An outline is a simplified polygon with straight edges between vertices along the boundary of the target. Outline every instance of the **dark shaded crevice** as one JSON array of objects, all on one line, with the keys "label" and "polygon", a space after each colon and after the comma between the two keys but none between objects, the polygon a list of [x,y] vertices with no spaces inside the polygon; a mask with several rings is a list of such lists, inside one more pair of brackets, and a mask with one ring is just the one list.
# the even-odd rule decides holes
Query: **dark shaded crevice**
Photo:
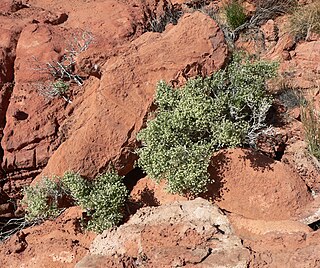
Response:
[{"label": "dark shaded crevice", "polygon": [[193,0],[191,1],[190,1],[186,3],[185,3],[188,8],[191,8],[197,10],[204,8],[206,6],[211,5],[209,4],[213,1],[211,0]]},{"label": "dark shaded crevice", "polygon": [[[0,93],[2,96],[0,104],[0,127],[1,131],[0,136],[1,134],[0,143],[3,137],[3,129],[5,128],[6,122],[6,114],[10,101],[14,85],[13,83],[6,83],[1,89]],[[0,148],[0,159],[1,163],[3,162],[4,152],[4,150],[1,145]],[[1,173],[3,173],[2,167],[1,169]]]},{"label": "dark shaded crevice", "polygon": [[278,145],[276,151],[275,149],[275,153],[274,160],[279,161],[281,161],[284,154],[286,148],[286,144],[284,143],[280,143],[282,144]]},{"label": "dark shaded crevice", "polygon": [[30,5],[28,4],[26,4],[21,1],[16,1],[12,4],[11,8],[11,12],[16,12],[22,9],[30,8]]},{"label": "dark shaded crevice", "polygon": [[[17,200],[12,198],[11,180],[7,176],[3,161],[4,157],[4,149],[2,146],[2,141],[4,134],[4,130],[6,126],[7,122],[6,118],[8,109],[12,96],[15,83],[15,71],[16,49],[21,33],[21,29],[12,32],[10,39],[10,46],[5,49],[5,54],[2,59],[4,63],[1,69],[0,76],[0,144],[0,159],[1,163],[0,170],[0,190],[2,197],[5,195],[10,199],[1,198],[0,203],[2,207],[7,205],[8,209],[6,213],[1,215],[0,234],[0,240],[7,238],[10,235],[12,230],[18,230],[21,224],[25,224],[19,220],[21,219],[14,219],[17,206]],[[18,119],[25,119],[26,114],[17,114]],[[26,7],[22,6],[17,6],[18,10]],[[21,195],[21,191],[13,195]]]},{"label": "dark shaded crevice", "polygon": [[[178,21],[183,14],[182,9],[181,11],[181,6],[177,5],[172,5],[170,2],[164,1],[163,6],[163,14],[158,14],[157,9],[153,10],[149,8],[147,8],[144,12],[144,17],[145,23],[144,32],[157,32],[162,33],[165,29],[168,24],[172,24],[175,25],[179,22]],[[156,6],[158,6],[158,2]]]},{"label": "dark shaded crevice", "polygon": [[140,168],[139,167],[135,167],[135,168],[125,175],[123,181],[130,193],[132,191],[134,187],[140,179],[144,178],[146,175],[146,173]]},{"label": "dark shaded crevice", "polygon": [[320,220],[317,221],[312,223],[308,225],[309,227],[315,231],[317,231],[320,227]]},{"label": "dark shaded crevice", "polygon": [[66,13],[62,13],[57,19],[51,20],[45,20],[44,23],[54,25],[58,25],[62,24],[68,20],[68,15]]}]

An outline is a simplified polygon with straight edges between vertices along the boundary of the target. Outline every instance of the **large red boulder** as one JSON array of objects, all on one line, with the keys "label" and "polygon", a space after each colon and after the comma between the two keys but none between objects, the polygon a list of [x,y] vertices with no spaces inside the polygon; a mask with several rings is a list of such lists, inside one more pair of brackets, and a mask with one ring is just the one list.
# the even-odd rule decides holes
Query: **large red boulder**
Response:
[{"label": "large red boulder", "polygon": [[222,151],[213,157],[211,175],[216,182],[215,185],[219,185],[219,190],[216,194],[216,201],[219,207],[233,213],[238,214],[250,219],[273,220],[281,220],[297,218],[302,209],[312,201],[312,197],[303,181],[289,166],[277,161],[275,161],[260,153],[249,150],[237,149],[229,149],[231,150]]}]

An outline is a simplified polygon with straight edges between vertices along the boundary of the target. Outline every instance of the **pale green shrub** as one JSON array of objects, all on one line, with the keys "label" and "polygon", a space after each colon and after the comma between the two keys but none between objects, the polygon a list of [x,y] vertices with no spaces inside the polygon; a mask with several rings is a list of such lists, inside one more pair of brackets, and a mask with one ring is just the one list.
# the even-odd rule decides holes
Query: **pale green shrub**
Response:
[{"label": "pale green shrub", "polygon": [[207,171],[212,153],[221,148],[234,147],[246,144],[254,145],[259,131],[266,127],[265,118],[273,100],[266,94],[266,80],[276,76],[277,64],[264,62],[251,62],[247,60],[241,60],[240,56],[236,55],[233,61],[225,70],[221,70],[207,78],[198,78],[189,80],[185,86],[179,89],[174,89],[162,81],[158,83],[155,101],[158,107],[155,118],[147,122],[147,127],[139,132],[137,137],[142,143],[143,147],[137,150],[139,157],[138,164],[146,171],[149,176],[157,181],[167,179],[169,192],[184,194],[188,192],[192,194],[198,194],[206,190],[207,184],[211,182]]},{"label": "pale green shrub", "polygon": [[54,181],[47,178],[45,178],[40,182],[33,186],[29,186],[24,189],[24,193],[25,197],[24,202],[27,206],[26,211],[26,221],[33,221],[42,220],[48,218],[53,218],[59,215],[61,211],[58,207],[58,203],[63,194],[63,191],[60,184]]},{"label": "pale green shrub", "polygon": [[122,177],[114,172],[110,172],[98,176],[95,181],[93,181],[92,187],[89,195],[86,201],[83,205],[83,207],[88,213],[91,218],[88,223],[87,228],[90,230],[100,233],[104,230],[116,225],[122,220],[123,214],[123,210],[126,199],[127,199],[128,191],[122,181]]},{"label": "pale green shrub", "polygon": [[61,177],[61,182],[64,188],[68,195],[70,195],[77,205],[84,207],[86,203],[92,187],[89,181],[81,177],[79,174],[71,172],[66,172],[62,178]]},{"label": "pale green shrub", "polygon": [[29,220],[36,220],[56,217],[62,211],[58,206],[59,199],[63,196],[72,198],[75,204],[80,205],[86,212],[89,219],[85,225],[88,229],[99,233],[106,229],[116,225],[121,221],[123,216],[122,212],[128,193],[126,186],[122,183],[122,178],[114,172],[111,172],[100,175],[92,182],[87,181],[78,174],[70,172],[67,172],[58,182],[50,180],[46,178],[39,184],[32,186],[26,187],[25,192],[26,196],[27,212],[26,218]]}]

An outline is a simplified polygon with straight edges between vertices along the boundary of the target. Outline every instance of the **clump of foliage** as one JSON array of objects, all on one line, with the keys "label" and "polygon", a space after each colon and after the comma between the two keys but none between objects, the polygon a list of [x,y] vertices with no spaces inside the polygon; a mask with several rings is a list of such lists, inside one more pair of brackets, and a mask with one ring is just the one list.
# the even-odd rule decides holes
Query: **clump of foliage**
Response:
[{"label": "clump of foliage", "polygon": [[58,203],[61,198],[63,194],[63,190],[58,182],[51,180],[45,177],[42,181],[38,183],[33,186],[29,186],[24,189],[24,194],[26,198],[24,201],[27,206],[26,211],[27,212],[26,217],[26,221],[31,221],[42,220],[48,218],[53,218],[59,215],[61,211],[58,207]]},{"label": "clump of foliage", "polygon": [[122,210],[127,197],[128,191],[122,181],[122,178],[114,172],[110,172],[100,175],[92,182],[87,181],[78,174],[70,172],[66,172],[64,176],[57,181],[53,181],[46,179],[39,184],[27,187],[25,191],[27,207],[27,220],[33,220],[44,219],[50,217],[55,217],[61,212],[61,208],[58,208],[58,200],[62,195],[71,197],[77,205],[81,206],[86,212],[89,219],[85,224],[88,229],[100,233],[104,230],[116,225],[122,220]]},{"label": "clump of foliage", "polygon": [[92,189],[91,183],[87,180],[82,177],[77,173],[71,172],[66,172],[62,178],[61,177],[61,182],[63,187],[68,195],[74,200],[75,204],[81,206],[81,207],[85,207],[85,205]]},{"label": "clump of foliage", "polygon": [[122,210],[128,194],[126,187],[122,182],[122,178],[113,172],[100,175],[93,183],[92,188],[85,204],[84,203],[84,207],[87,211],[91,219],[88,223],[87,228],[93,231],[100,232],[111,227],[117,225],[121,221],[122,217]]},{"label": "clump of foliage", "polygon": [[320,160],[320,122],[319,113],[314,107],[313,103],[310,101],[306,101],[302,104],[301,109],[301,119],[303,124],[305,136],[308,146],[308,148],[309,152],[319,160]]},{"label": "clump of foliage", "polygon": [[196,194],[203,192],[210,181],[207,170],[212,153],[220,148],[233,147],[245,144],[254,145],[260,130],[266,127],[265,118],[273,100],[266,94],[266,80],[276,76],[277,64],[260,61],[252,62],[248,59],[242,60],[238,53],[225,70],[220,70],[208,78],[198,78],[189,80],[185,86],[179,89],[174,89],[162,81],[158,84],[155,98],[155,102],[158,107],[155,118],[147,122],[147,127],[139,132],[138,138],[144,146],[137,151],[139,157],[138,164],[146,171],[149,176],[157,181],[167,179],[169,192],[183,194],[187,193]]},{"label": "clump of foliage", "polygon": [[51,82],[48,84],[40,84],[38,85],[38,89],[39,93],[45,97],[50,99],[55,98],[62,98],[67,102],[71,103],[71,102],[68,96],[70,85],[71,84],[60,79],[59,80],[52,82]]},{"label": "clump of foliage", "polygon": [[234,30],[245,23],[247,18],[243,7],[239,1],[237,0],[232,0],[231,2],[224,7],[224,12],[226,17],[227,23],[231,28],[233,30]]},{"label": "clump of foliage", "polygon": [[62,80],[58,80],[56,81],[52,84],[54,89],[57,93],[57,95],[63,96],[63,95],[67,94],[67,93],[69,89],[69,84],[66,83]]},{"label": "clump of foliage", "polygon": [[291,29],[291,31],[294,35],[297,41],[298,40],[306,39],[306,38],[311,32],[315,33],[320,34],[320,3],[319,1],[315,1],[315,2],[306,6],[302,7],[298,9],[292,14],[290,23]]}]

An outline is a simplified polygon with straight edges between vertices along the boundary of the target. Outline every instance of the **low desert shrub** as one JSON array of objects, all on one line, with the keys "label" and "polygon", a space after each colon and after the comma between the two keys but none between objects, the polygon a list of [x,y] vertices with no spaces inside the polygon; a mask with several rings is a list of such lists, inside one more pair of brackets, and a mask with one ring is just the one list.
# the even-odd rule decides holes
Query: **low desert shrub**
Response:
[{"label": "low desert shrub", "polygon": [[100,233],[104,230],[116,225],[121,221],[123,209],[128,193],[126,187],[122,182],[122,178],[114,172],[110,172],[100,175],[92,182],[87,181],[78,174],[70,172],[66,172],[64,176],[57,181],[52,181],[48,179],[44,179],[41,183],[34,186],[30,186],[25,189],[27,209],[27,220],[39,220],[57,216],[62,211],[58,206],[58,199],[64,196],[71,197],[75,204],[81,206],[87,214],[89,221],[84,223],[87,229]]},{"label": "low desert shrub", "polygon": [[33,221],[42,220],[48,218],[53,218],[59,215],[61,211],[58,207],[59,200],[63,194],[63,190],[58,182],[51,180],[49,178],[45,178],[40,182],[33,186],[29,186],[24,189],[24,193],[25,197],[24,202],[26,205],[26,221]]},{"label": "low desert shrub", "polygon": [[61,177],[61,182],[63,187],[68,195],[74,200],[75,204],[84,207],[86,203],[92,187],[90,182],[82,177],[78,174],[73,172],[66,172],[62,178]]},{"label": "low desert shrub", "polygon": [[43,83],[38,85],[38,90],[39,94],[49,99],[56,98],[62,98],[67,102],[71,103],[70,99],[68,96],[70,84],[69,82],[66,82],[62,80],[56,80],[58,81],[51,82],[47,84],[45,84]]},{"label": "low desert shrub", "polygon": [[243,7],[239,1],[237,0],[232,0],[230,3],[224,6],[224,12],[226,17],[227,23],[230,27],[233,31],[234,30],[245,23],[247,18]]},{"label": "low desert shrub", "polygon": [[123,216],[123,211],[124,206],[128,193],[126,187],[122,181],[122,177],[114,172],[99,175],[93,183],[92,188],[88,197],[86,201],[82,206],[87,212],[90,217],[87,227],[90,230],[100,233],[104,230],[116,225],[120,222]]},{"label": "low desert shrub", "polygon": [[157,181],[167,179],[169,192],[183,194],[187,193],[196,194],[203,192],[210,181],[207,170],[211,156],[214,151],[222,148],[239,146],[243,144],[249,144],[253,146],[260,131],[266,127],[265,118],[273,100],[266,94],[266,80],[275,76],[277,64],[260,61],[254,63],[248,59],[242,60],[240,56],[236,55],[231,63],[225,70],[218,71],[210,77],[190,79],[185,86],[179,89],[174,89],[163,81],[158,83],[155,101],[158,108],[155,113],[155,118],[147,122],[147,126],[139,132],[137,137],[142,143],[143,147],[137,150],[139,157],[138,163],[147,173],[151,177]]},{"label": "low desert shrub", "polygon": [[292,34],[295,36],[296,40],[301,40],[306,38],[311,32],[318,34],[320,34],[320,3],[319,1],[315,1],[315,2],[306,6],[301,7],[294,12],[291,17],[290,24]]},{"label": "low desert shrub", "polygon": [[258,0],[256,4],[256,9],[255,13],[251,18],[249,23],[252,25],[259,26],[271,19],[275,19],[277,17],[285,14],[290,13],[293,11],[297,4],[297,0]]}]

